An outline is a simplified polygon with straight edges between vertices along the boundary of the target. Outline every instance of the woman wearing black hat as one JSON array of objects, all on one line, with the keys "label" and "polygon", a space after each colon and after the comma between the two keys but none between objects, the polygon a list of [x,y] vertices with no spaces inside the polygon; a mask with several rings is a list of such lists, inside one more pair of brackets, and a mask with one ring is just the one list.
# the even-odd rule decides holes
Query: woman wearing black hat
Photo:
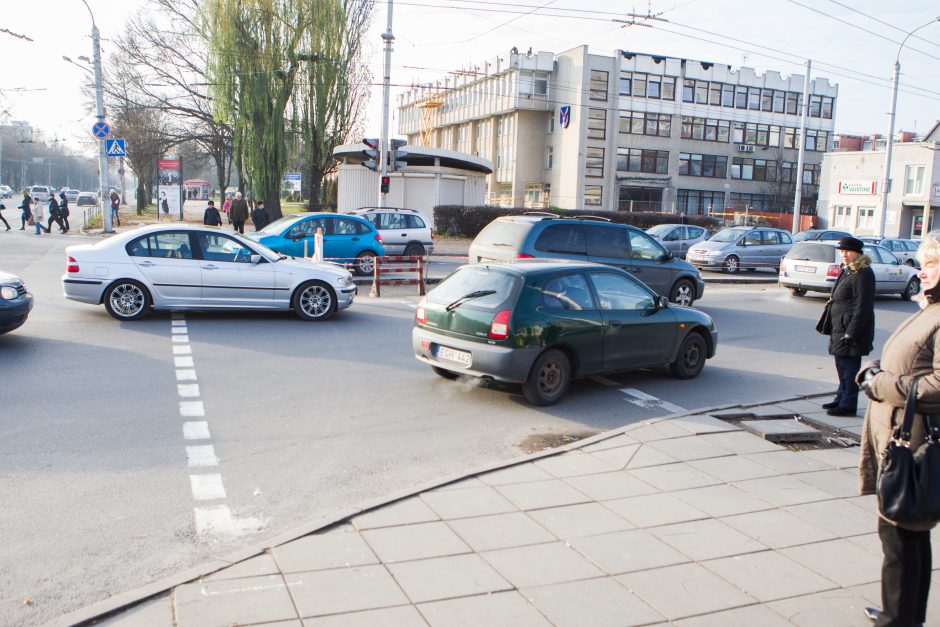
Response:
[{"label": "woman wearing black hat", "polygon": [[843,266],[832,290],[824,326],[830,330],[829,353],[834,356],[839,383],[835,400],[822,406],[830,416],[856,416],[859,389],[855,378],[861,366],[861,358],[872,351],[874,336],[874,301],[875,277],[871,267],[871,259],[863,253],[864,242],[852,237],[844,237],[837,246]]}]

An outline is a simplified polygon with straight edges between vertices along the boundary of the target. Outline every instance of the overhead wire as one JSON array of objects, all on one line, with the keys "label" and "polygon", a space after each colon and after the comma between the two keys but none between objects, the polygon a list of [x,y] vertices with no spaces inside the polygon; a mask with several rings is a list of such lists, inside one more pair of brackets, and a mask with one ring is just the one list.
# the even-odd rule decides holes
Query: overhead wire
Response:
[{"label": "overhead wire", "polygon": [[[830,2],[869,19],[896,30],[906,35],[909,32],[904,29],[853,7],[837,0],[829,0]],[[911,37],[940,48],[940,43],[935,42],[916,34]],[[450,0],[454,2],[458,0]]]}]

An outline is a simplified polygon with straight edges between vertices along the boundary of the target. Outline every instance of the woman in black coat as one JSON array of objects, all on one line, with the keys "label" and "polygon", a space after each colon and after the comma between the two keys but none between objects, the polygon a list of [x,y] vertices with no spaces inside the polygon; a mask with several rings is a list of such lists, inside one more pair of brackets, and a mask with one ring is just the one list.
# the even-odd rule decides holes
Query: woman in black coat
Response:
[{"label": "woman in black coat", "polygon": [[835,399],[823,406],[829,415],[840,416],[856,416],[859,388],[854,379],[861,366],[861,358],[872,351],[875,327],[874,318],[874,300],[875,278],[871,266],[871,259],[863,253],[863,242],[855,238],[847,237],[841,239],[837,247],[842,261],[842,269],[832,290],[826,328],[830,328],[829,353],[834,356],[839,385]]}]

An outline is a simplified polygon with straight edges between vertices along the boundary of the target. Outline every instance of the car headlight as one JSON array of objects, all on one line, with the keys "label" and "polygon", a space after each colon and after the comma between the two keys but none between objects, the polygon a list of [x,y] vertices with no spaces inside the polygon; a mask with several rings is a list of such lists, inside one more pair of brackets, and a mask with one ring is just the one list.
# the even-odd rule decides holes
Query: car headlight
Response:
[{"label": "car headlight", "polygon": [[347,287],[353,284],[353,280],[350,274],[347,276],[343,276],[337,279],[338,285],[342,287]]},{"label": "car headlight", "polygon": [[9,286],[0,287],[0,298],[8,300],[12,300],[17,298],[18,294],[17,289],[13,287]]}]

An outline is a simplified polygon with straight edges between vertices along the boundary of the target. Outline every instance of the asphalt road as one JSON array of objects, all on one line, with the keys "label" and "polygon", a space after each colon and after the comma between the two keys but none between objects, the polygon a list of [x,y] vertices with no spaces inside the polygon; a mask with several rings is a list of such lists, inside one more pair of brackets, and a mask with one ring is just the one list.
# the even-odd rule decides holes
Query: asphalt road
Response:
[{"label": "asphalt road", "polygon": [[[708,287],[698,306],[716,319],[719,330],[719,353],[696,380],[677,381],[664,372],[632,372],[605,379],[576,382],[563,403],[546,409],[528,406],[514,387],[483,388],[472,381],[445,381],[411,356],[410,333],[417,296],[403,288],[384,290],[382,300],[359,297],[353,307],[325,323],[303,323],[291,314],[187,313],[185,320],[205,417],[180,417],[171,315],[160,312],[136,323],[117,323],[101,309],[64,300],[59,281],[65,265],[64,245],[87,241],[79,236],[35,236],[16,231],[0,234],[0,268],[21,275],[37,297],[33,314],[22,329],[0,337],[0,493],[5,496],[0,522],[5,549],[0,555],[0,625],[32,625],[149,582],[324,515],[464,469],[517,456],[520,444],[531,435],[594,432],[667,412],[663,405],[645,406],[623,388],[634,389],[685,409],[834,390],[836,378],[824,338],[813,331],[823,299],[794,297],[780,287]],[[209,443],[219,462],[209,470],[224,484],[224,504],[232,514],[234,535],[197,532],[196,511],[206,504],[195,501],[190,476],[208,471],[188,461],[186,446]],[[885,297],[877,301],[878,346],[917,305]],[[205,422],[211,439],[193,442],[184,438],[184,422]]]}]

